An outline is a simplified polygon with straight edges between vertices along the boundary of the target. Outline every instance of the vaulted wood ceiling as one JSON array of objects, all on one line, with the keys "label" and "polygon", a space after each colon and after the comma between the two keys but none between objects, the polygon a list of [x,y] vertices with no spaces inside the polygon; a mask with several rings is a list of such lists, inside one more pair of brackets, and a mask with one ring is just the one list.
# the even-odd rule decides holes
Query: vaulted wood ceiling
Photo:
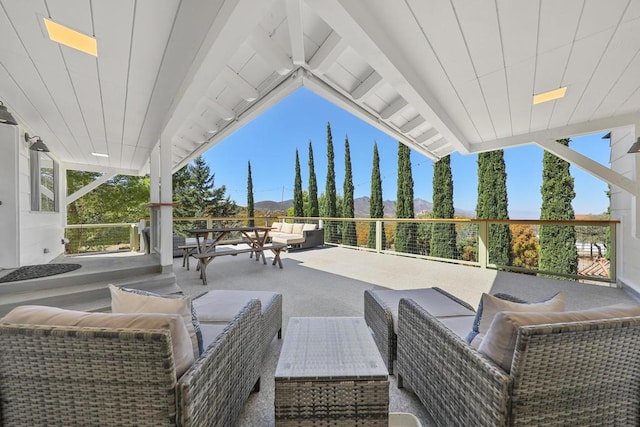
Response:
[{"label": "vaulted wood ceiling", "polygon": [[[303,85],[434,160],[455,151],[470,153],[640,123],[640,0],[409,0],[399,1],[375,0],[0,0],[0,99],[29,132],[40,136],[65,167],[136,174],[147,172],[150,152],[161,138],[172,142],[173,164],[176,169],[296,89]],[[97,58],[49,41],[42,23],[45,17],[97,38]],[[565,86],[568,94],[559,100],[533,106],[532,95]],[[108,158],[93,157],[92,152],[108,153]]]}]

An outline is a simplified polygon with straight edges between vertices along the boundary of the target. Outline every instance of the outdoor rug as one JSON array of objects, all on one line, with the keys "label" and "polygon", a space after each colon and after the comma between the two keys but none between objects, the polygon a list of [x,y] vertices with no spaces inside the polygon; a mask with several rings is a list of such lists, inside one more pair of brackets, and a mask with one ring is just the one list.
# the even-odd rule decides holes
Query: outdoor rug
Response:
[{"label": "outdoor rug", "polygon": [[72,271],[80,268],[81,264],[72,264],[65,263],[61,264],[44,264],[21,267],[5,276],[0,277],[0,283],[32,279],[55,275]]}]

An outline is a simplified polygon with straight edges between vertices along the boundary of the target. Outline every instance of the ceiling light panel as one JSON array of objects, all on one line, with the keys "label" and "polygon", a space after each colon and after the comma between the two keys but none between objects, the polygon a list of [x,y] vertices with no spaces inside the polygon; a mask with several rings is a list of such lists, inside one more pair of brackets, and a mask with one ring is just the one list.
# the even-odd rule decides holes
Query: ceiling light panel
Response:
[{"label": "ceiling light panel", "polygon": [[50,20],[44,17],[44,22],[50,39],[53,41],[80,51],[97,57],[97,41],[95,38],[79,32]]},{"label": "ceiling light panel", "polygon": [[533,96],[533,103],[534,105],[550,101],[564,97],[566,92],[567,87],[561,87],[561,88],[546,92],[538,94]]}]

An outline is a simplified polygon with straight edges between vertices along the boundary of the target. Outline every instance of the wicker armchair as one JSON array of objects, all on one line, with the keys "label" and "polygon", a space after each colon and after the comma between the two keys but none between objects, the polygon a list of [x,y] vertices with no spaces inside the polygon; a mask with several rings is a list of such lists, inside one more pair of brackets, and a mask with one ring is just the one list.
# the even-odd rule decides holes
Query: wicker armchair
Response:
[{"label": "wicker armchair", "polygon": [[253,388],[259,384],[260,354],[254,350],[262,340],[260,302],[252,299],[231,322],[188,371],[176,380],[170,333],[158,330],[115,329],[4,324],[0,326],[0,426],[74,425],[147,426],[231,426],[235,424],[246,399]]},{"label": "wicker armchair", "polygon": [[397,360],[395,364],[399,387],[405,386],[414,391],[438,425],[459,426],[477,425],[490,426],[515,425],[640,425],[640,317],[520,327],[510,375],[467,344],[443,325],[440,321],[411,300],[401,299],[399,309],[399,325],[397,341]]}]

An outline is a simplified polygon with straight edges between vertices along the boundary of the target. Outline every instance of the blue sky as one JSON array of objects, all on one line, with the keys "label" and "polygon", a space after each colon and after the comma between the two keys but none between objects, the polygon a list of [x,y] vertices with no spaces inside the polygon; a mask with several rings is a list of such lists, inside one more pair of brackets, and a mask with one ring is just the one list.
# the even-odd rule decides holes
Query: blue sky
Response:
[{"label": "blue sky", "polygon": [[[314,165],[320,193],[324,192],[327,169],[326,142],[326,125],[330,123],[333,137],[337,191],[341,194],[344,178],[344,140],[348,135],[351,154],[355,197],[369,196],[374,140],[378,145],[384,200],[396,200],[397,160],[397,141],[326,100],[303,88],[292,94],[206,152],[204,157],[215,175],[215,187],[225,185],[229,195],[240,205],[246,205],[247,161],[251,162],[255,201],[271,200],[279,201],[293,198],[295,150],[299,152],[303,184],[303,190],[308,188],[308,146],[310,139],[313,145]],[[543,149],[533,145],[505,149],[510,218],[535,219],[540,215]],[[477,156],[454,153],[451,157],[454,186],[454,204],[457,209],[475,212],[477,193]],[[572,165],[571,173],[575,180],[576,197],[572,203],[576,214],[599,214],[607,210],[608,200],[605,193],[608,187],[605,183]],[[415,197],[432,202],[432,185],[433,161],[412,150],[411,156]],[[608,140],[601,139],[602,134],[572,138],[571,148],[607,166],[609,159]]]}]

